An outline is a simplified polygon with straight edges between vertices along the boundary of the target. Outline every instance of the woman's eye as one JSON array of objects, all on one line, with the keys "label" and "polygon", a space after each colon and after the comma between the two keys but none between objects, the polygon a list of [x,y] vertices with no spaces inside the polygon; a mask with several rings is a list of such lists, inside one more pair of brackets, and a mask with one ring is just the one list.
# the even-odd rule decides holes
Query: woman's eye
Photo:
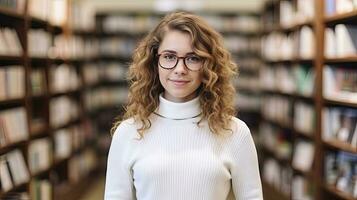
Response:
[{"label": "woman's eye", "polygon": [[165,57],[164,58],[167,60],[176,60],[176,56],[172,54],[167,54],[163,56]]},{"label": "woman's eye", "polygon": [[188,58],[187,56],[187,61],[191,62],[196,63],[201,61],[201,58],[197,56],[189,56]]}]

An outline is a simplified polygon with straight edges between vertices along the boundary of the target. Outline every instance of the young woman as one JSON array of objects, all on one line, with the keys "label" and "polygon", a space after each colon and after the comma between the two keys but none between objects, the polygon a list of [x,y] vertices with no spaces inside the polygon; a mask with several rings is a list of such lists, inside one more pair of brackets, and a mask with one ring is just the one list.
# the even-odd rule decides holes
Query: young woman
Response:
[{"label": "young woman", "polygon": [[165,16],[155,29],[142,40],[133,55],[133,62],[130,67],[129,77],[131,84],[129,91],[129,99],[124,119],[116,124],[108,159],[105,192],[105,200],[224,200],[228,199],[251,200],[263,199],[256,151],[250,131],[244,122],[235,118],[234,97],[235,90],[231,83],[231,78],[236,74],[237,66],[232,62],[229,52],[224,49],[221,36],[199,17],[185,12],[177,12]]}]

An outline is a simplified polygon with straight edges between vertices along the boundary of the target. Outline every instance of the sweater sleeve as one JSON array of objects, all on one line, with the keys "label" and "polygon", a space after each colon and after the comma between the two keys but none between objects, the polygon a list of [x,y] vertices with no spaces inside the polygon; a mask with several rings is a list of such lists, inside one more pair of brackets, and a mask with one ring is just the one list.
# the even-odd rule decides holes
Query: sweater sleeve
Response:
[{"label": "sweater sleeve", "polygon": [[135,200],[135,191],[131,169],[130,164],[130,160],[133,156],[130,156],[132,151],[130,147],[131,138],[127,136],[129,136],[130,129],[129,130],[123,121],[114,133],[111,144],[108,156],[106,178],[104,198],[106,200]]},{"label": "sweater sleeve", "polygon": [[259,171],[258,161],[257,154],[254,142],[249,129],[244,122],[240,121],[236,134],[231,144],[232,154],[233,159],[231,169],[232,180],[232,184],[234,195],[237,200],[262,200],[263,198],[261,182]]}]

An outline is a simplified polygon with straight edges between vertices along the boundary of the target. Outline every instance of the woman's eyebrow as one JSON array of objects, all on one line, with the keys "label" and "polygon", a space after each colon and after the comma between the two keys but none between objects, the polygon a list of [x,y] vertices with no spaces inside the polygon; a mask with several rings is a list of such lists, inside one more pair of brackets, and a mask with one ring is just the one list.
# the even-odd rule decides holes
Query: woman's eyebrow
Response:
[{"label": "woman's eyebrow", "polygon": [[[165,52],[177,54],[177,52],[173,50],[171,50],[165,49],[167,50],[163,50],[161,53]],[[184,55],[191,55],[196,53],[193,52],[189,52]]]}]

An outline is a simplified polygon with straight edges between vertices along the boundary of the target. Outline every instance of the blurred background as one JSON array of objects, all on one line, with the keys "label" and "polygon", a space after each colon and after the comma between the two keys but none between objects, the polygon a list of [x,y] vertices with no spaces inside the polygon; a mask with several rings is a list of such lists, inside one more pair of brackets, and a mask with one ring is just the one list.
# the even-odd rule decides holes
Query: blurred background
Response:
[{"label": "blurred background", "polygon": [[167,12],[178,10],[190,11],[203,17],[224,36],[225,45],[238,65],[240,73],[235,79],[237,116],[248,124],[256,143],[265,199],[270,200],[352,200],[357,199],[357,0],[351,0],[181,0],[40,0],[0,0],[0,199],[67,200],[82,200],[103,199],[107,153],[111,142],[110,129],[114,121],[122,116],[128,93],[127,72],[133,50],[142,37],[150,31]]}]

